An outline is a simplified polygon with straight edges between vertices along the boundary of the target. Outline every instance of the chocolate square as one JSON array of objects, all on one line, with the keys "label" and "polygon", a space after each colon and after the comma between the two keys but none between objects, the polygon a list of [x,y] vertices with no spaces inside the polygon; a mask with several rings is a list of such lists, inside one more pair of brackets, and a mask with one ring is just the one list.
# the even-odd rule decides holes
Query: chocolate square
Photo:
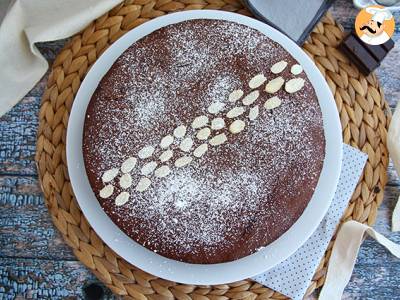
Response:
[{"label": "chocolate square", "polygon": [[367,75],[379,66],[381,62],[390,50],[394,47],[394,43],[392,39],[381,45],[370,45],[361,41],[358,37],[355,32],[351,32],[344,38],[342,42],[339,46],[339,49],[348,56],[348,57],[359,69],[363,74]]},{"label": "chocolate square", "polygon": [[371,72],[380,65],[379,60],[375,59],[366,48],[363,42],[357,37],[353,34],[349,34],[341,43],[340,48],[350,59],[359,69],[363,74],[367,75]]}]

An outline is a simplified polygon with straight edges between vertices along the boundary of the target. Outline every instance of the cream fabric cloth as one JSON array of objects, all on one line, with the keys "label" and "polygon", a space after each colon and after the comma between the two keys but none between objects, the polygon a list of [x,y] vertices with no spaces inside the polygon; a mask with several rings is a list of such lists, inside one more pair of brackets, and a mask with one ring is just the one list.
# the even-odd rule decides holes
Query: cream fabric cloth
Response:
[{"label": "cream fabric cloth", "polygon": [[369,226],[353,221],[348,221],[342,225],[334,244],[329,262],[328,271],[326,277],[326,281],[321,291],[319,298],[321,300],[341,300],[343,292],[350,279],[357,257],[360,247],[366,235],[370,236],[390,251],[395,257],[400,258],[400,245],[398,245],[389,240]]},{"label": "cream fabric cloth", "polygon": [[[16,0],[11,2],[7,13],[0,27],[0,81],[1,85],[0,102],[0,116],[4,114],[28,93],[46,72],[48,68],[48,63],[36,48],[35,43],[66,38],[80,31],[94,19],[100,16],[122,1],[120,0]],[[6,5],[2,3],[1,7],[3,11]]]},{"label": "cream fabric cloth", "polygon": [[[395,111],[392,118],[388,133],[388,146],[389,152],[398,175],[400,176],[400,102],[399,102]],[[392,231],[400,231],[400,196],[399,198],[397,204],[393,212],[392,217]]]},{"label": "cream fabric cloth", "polygon": [[[7,13],[2,22],[0,29],[0,80],[1,84],[0,103],[0,116],[4,114],[16,104],[40,79],[45,73],[48,68],[48,64],[36,47],[35,43],[66,38],[78,32],[94,19],[100,16],[122,1],[120,0],[0,0],[0,19],[5,13],[5,9],[9,4]],[[369,227],[355,222],[350,222],[342,226],[333,249],[328,271],[327,280],[321,294],[321,299],[339,299],[350,278],[359,247],[362,242],[365,233],[373,237],[386,246],[393,253],[399,257],[399,249]],[[388,145],[391,157],[398,173],[400,174],[400,106],[398,106],[392,120],[388,138]],[[393,230],[400,230],[400,205],[398,204],[393,215]]]}]

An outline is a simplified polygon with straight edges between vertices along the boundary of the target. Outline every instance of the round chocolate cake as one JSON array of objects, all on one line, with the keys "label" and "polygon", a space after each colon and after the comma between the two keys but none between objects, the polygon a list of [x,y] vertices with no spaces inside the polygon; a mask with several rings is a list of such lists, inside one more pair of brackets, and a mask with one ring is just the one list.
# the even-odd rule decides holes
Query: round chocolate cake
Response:
[{"label": "round chocolate cake", "polygon": [[191,263],[207,264],[231,261],[248,255],[276,240],[296,222],[310,201],[319,178],[325,154],[325,144],[322,116],[315,92],[302,67],[284,48],[256,30],[236,23],[219,20],[191,20],[167,26],[152,33],[134,43],[116,61],[100,82],[87,108],[83,140],[83,152],[87,174],[92,188],[103,209],[116,225],[130,237],[145,247],[168,258]]}]

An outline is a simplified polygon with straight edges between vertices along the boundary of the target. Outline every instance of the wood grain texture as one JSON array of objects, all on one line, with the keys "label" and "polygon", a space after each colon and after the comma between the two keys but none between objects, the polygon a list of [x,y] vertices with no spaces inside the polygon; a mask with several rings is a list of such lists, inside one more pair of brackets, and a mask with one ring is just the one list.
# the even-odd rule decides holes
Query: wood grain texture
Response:
[{"label": "wood grain texture", "polygon": [[25,97],[18,105],[7,114],[0,119],[0,170],[1,174],[36,175],[36,170],[34,162],[34,158],[36,139],[36,133],[38,124],[37,113],[39,106],[38,97]]},{"label": "wood grain texture", "polygon": [[[79,261],[58,261],[50,260],[3,258],[0,261],[0,299],[82,299],[84,295],[82,282],[95,283],[96,279],[90,271],[82,267]],[[112,294],[108,292],[103,299],[115,299],[109,296]]]},{"label": "wood grain texture", "polygon": [[[46,80],[46,75],[19,104],[0,120],[0,299],[28,298],[27,297],[62,299],[67,297],[82,298],[82,286],[96,279],[82,264],[78,262],[53,225],[43,201],[37,179],[37,173],[34,161],[38,108]],[[351,281],[345,292],[344,299],[400,299],[400,263],[375,242],[367,239],[361,248],[359,258]],[[398,26],[394,38],[396,45],[379,68],[378,74],[389,103],[393,108],[400,98],[400,73],[399,69],[400,47],[400,26]],[[400,233],[390,233],[390,222],[391,212],[399,195],[400,182],[396,176],[393,167],[389,167],[389,183],[386,189],[385,200],[379,211],[375,228],[400,244]],[[349,0],[336,1],[332,10],[333,14],[349,31],[352,27],[356,11]],[[39,44],[39,47],[49,61],[52,61],[63,45],[64,41]],[[400,23],[399,13],[396,20]]]},{"label": "wood grain texture", "polygon": [[59,232],[53,225],[47,209],[44,203],[42,194],[37,179],[32,177],[10,176],[0,176],[0,245],[0,257],[38,258],[60,260],[76,260],[69,247],[65,243]]}]

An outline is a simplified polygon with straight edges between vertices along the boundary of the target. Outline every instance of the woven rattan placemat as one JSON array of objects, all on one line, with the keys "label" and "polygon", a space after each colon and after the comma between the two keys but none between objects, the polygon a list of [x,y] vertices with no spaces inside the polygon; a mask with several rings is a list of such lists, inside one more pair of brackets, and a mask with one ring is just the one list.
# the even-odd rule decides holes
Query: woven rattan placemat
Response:
[{"label": "woven rattan placemat", "polygon": [[[65,240],[78,258],[103,282],[116,294],[139,299],[171,299],[175,297],[184,300],[192,298],[201,300],[252,299],[286,299],[283,295],[250,280],[215,286],[200,286],[184,285],[160,279],[135,268],[119,257],[100,239],[90,226],[78,205],[72,191],[68,175],[65,148],[67,123],[74,97],[86,73],[90,67],[107,47],[129,30],[151,19],[173,11],[191,9],[221,9],[249,15],[238,0],[127,0],[90,24],[79,34],[73,37],[55,59],[42,100],[39,116],[39,123],[36,158],[39,176],[47,205],[55,225],[61,232]],[[341,119],[344,142],[365,152],[369,157],[362,176],[342,220],[356,220],[370,225],[374,223],[378,208],[383,199],[383,190],[387,181],[388,152],[386,145],[387,130],[390,120],[390,113],[381,88],[375,75],[363,76],[336,47],[343,37],[343,30],[328,13],[316,27],[303,47],[313,60],[326,79],[334,95]],[[325,256],[322,260],[307,292],[308,295],[324,283],[326,268],[332,245],[331,241]]]}]

